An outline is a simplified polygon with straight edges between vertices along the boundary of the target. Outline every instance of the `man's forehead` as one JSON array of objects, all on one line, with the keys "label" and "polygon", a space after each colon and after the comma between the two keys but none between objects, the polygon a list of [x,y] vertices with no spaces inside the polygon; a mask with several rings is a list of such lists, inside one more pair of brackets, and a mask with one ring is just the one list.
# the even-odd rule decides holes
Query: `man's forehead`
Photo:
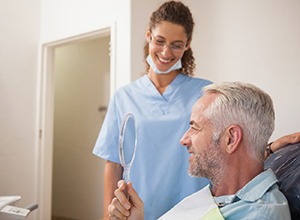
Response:
[{"label": "man's forehead", "polygon": [[206,109],[211,103],[215,98],[216,96],[216,94],[209,93],[205,93],[202,97],[197,100],[192,109],[191,122],[192,120],[196,122],[200,120],[204,116],[203,114]]},{"label": "man's forehead", "polygon": [[205,110],[213,100],[215,96],[214,94],[208,93],[204,93],[204,95],[196,101],[196,102],[193,107],[193,111],[198,111],[200,112]]},{"label": "man's forehead", "polygon": [[197,101],[194,106],[192,110],[192,112],[190,120],[191,122],[198,123],[200,122],[204,115],[203,114],[206,106],[200,101],[202,100],[198,101]]}]

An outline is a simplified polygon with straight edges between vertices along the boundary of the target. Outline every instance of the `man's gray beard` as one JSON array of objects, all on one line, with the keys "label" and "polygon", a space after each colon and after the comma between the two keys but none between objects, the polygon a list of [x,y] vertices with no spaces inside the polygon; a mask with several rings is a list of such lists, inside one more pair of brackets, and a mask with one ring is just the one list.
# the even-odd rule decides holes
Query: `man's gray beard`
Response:
[{"label": "man's gray beard", "polygon": [[218,185],[224,174],[224,170],[223,163],[224,160],[218,145],[215,144],[208,147],[209,151],[206,152],[201,154],[195,154],[194,156],[195,162],[193,166],[190,165],[188,172],[189,175],[195,177],[204,177],[210,180],[213,185]]}]

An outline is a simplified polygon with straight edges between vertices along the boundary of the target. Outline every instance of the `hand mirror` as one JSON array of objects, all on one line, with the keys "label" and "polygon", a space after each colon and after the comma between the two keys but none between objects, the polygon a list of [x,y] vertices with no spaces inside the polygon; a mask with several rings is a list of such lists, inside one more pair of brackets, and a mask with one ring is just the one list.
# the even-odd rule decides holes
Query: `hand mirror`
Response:
[{"label": "hand mirror", "polygon": [[122,123],[120,132],[119,137],[119,156],[120,162],[123,168],[123,178],[125,182],[128,182],[129,180],[131,166],[133,162],[135,156],[137,141],[137,134],[135,124],[135,120],[133,114],[129,113],[125,116],[125,117]]}]

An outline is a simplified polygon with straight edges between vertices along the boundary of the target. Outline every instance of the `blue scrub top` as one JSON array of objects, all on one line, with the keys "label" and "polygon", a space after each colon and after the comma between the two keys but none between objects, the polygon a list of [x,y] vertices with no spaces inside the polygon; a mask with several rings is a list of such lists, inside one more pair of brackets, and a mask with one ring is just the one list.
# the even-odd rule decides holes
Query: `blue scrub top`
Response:
[{"label": "blue scrub top", "polygon": [[133,162],[130,174],[130,180],[144,203],[145,211],[145,220],[156,219],[166,212],[185,197],[197,191],[208,184],[208,180],[201,178],[194,178],[189,176],[187,172],[189,164],[188,159],[189,155],[185,147],[181,146],[179,141],[182,136],[189,127],[190,118],[192,106],[201,95],[201,89],[212,82],[198,78],[194,78],[183,74],[179,74],[166,89],[163,94],[159,93],[156,88],[147,75],[117,90],[110,102],[107,113],[94,148],[93,153],[104,159],[119,163],[118,150],[118,140],[120,128],[123,119],[127,113],[132,113],[136,120],[138,143],[134,162]]}]

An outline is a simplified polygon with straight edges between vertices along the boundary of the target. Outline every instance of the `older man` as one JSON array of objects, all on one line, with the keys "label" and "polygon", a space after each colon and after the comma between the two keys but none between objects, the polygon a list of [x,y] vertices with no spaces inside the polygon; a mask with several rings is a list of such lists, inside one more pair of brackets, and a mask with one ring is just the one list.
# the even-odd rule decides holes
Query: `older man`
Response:
[{"label": "older man", "polygon": [[[271,170],[263,171],[265,147],[274,129],[274,112],[272,100],[268,94],[253,85],[239,82],[214,84],[204,87],[204,94],[195,104],[193,108],[190,123],[190,127],[181,139],[181,143],[185,146],[190,154],[189,163],[189,174],[196,177],[207,177],[212,184],[187,198],[160,218],[164,219],[181,219],[185,216],[195,219],[203,218],[212,219],[278,219],[287,220],[291,218],[287,201],[276,185],[277,179]],[[130,184],[121,181],[115,193],[116,197],[109,207],[109,212],[112,219],[127,217],[131,219],[143,219],[143,203]],[[197,201],[202,201],[205,195],[205,200],[200,205],[192,206]],[[124,192],[125,187],[131,199],[128,201]],[[199,206],[204,207],[210,203],[214,204],[206,209],[199,209]],[[212,217],[208,217],[212,213]]]}]

